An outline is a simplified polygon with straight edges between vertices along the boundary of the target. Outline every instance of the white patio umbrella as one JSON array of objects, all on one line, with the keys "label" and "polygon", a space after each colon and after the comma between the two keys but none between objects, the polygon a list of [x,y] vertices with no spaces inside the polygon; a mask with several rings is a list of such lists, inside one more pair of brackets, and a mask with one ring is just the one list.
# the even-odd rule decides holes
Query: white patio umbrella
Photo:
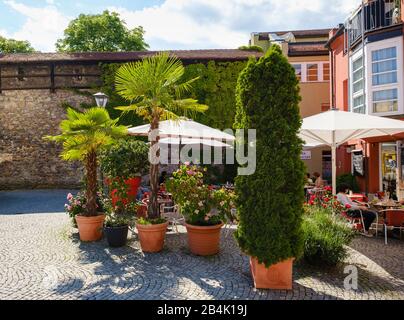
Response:
[{"label": "white patio umbrella", "polygon": [[[175,121],[173,120],[164,121],[160,122],[159,127],[159,138],[196,138],[206,140],[217,140],[221,141],[223,140],[232,141],[236,140],[234,136],[221,131],[188,119]],[[150,125],[145,125],[129,129],[129,134],[137,136],[148,136],[150,131]]]},{"label": "white patio umbrella", "polygon": [[211,147],[215,147],[224,148],[224,147],[229,148],[232,146],[230,145],[217,140],[208,139],[192,138],[163,138],[159,140],[160,145],[161,144],[176,145],[198,145],[200,144]]},{"label": "white patio umbrella", "polygon": [[341,145],[352,139],[359,139],[380,136],[392,135],[404,132],[404,121],[396,120],[388,118],[354,113],[350,112],[340,111],[337,108],[332,110],[303,119],[303,124],[300,133],[300,137],[308,144],[313,144],[317,143],[330,146],[332,150],[332,175],[333,193],[336,194],[336,149]]}]

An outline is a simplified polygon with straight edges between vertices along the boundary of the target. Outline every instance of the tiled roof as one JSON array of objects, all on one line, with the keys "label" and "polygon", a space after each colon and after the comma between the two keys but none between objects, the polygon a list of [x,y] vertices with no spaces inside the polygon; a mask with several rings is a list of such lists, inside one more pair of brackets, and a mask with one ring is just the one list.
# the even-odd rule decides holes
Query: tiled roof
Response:
[{"label": "tiled roof", "polygon": [[296,56],[315,55],[328,55],[329,53],[328,49],[325,47],[326,41],[322,41],[324,42],[307,42],[293,43],[289,43],[289,56]]},{"label": "tiled roof", "polygon": [[279,35],[279,36],[291,32],[295,37],[300,38],[322,37],[328,37],[329,33],[331,29],[327,29],[323,29],[303,30],[294,30],[284,31],[264,32],[260,32],[256,33],[259,35],[259,40],[269,40],[269,34],[273,33]]},{"label": "tiled roof", "polygon": [[[122,52],[84,53],[40,53],[18,54],[0,54],[0,64],[4,64],[46,62],[92,62],[96,61],[101,62],[122,62],[139,60],[157,53],[157,51],[145,51],[141,52]],[[190,50],[168,51],[182,60],[197,60],[204,61],[208,60],[225,61],[233,61],[246,60],[251,56],[260,57],[263,53],[231,49],[217,49],[213,50]]]}]

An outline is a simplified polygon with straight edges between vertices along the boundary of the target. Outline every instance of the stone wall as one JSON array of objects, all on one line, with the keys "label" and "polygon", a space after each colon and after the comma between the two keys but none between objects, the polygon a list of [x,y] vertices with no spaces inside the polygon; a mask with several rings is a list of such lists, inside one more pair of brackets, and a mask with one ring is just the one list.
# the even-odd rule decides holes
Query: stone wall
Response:
[{"label": "stone wall", "polygon": [[52,142],[43,141],[42,137],[46,135],[53,135],[59,133],[59,123],[65,116],[65,110],[62,105],[66,102],[77,107],[82,103],[93,103],[92,99],[69,90],[57,90],[54,94],[47,90],[16,90],[12,91],[3,91],[0,95],[0,189],[31,188],[59,188],[64,187],[69,188],[79,186],[83,172],[81,165],[77,163],[68,163],[60,159],[61,147]]}]

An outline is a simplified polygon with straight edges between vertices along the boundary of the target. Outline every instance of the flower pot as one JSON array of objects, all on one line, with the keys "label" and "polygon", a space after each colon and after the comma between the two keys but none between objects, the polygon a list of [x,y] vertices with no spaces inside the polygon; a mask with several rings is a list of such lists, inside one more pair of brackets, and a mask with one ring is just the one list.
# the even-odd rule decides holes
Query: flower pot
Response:
[{"label": "flower pot", "polygon": [[[131,200],[135,200],[141,183],[141,177],[136,177],[125,180],[125,184],[126,184],[128,188],[126,189],[128,190],[127,195],[127,199]],[[111,191],[111,197],[113,206],[115,206],[117,202],[121,200],[117,195],[116,196],[117,190],[115,189]],[[111,180],[107,179],[106,178],[106,182],[108,186],[111,186],[112,182]],[[123,202],[127,201],[128,200],[122,198]]]},{"label": "flower pot", "polygon": [[207,256],[214,255],[218,253],[220,249],[220,237],[221,229],[223,226],[223,222],[222,224],[213,226],[197,226],[186,224],[187,231],[188,235],[188,242],[190,250],[193,254],[201,256]]},{"label": "flower pot", "polygon": [[100,214],[100,215],[89,217],[78,215],[75,217],[78,226],[80,238],[81,241],[86,242],[97,241],[101,239],[103,234],[103,226],[105,218],[105,214]]},{"label": "flower pot", "polygon": [[126,226],[114,227],[104,227],[104,232],[108,243],[110,247],[116,247],[116,248],[125,246],[127,242],[128,232],[129,229],[127,225]]},{"label": "flower pot", "polygon": [[168,222],[156,225],[144,225],[136,224],[137,229],[140,242],[143,252],[147,252],[152,253],[160,252],[163,248],[164,244],[165,236],[168,226]]},{"label": "flower pot", "polygon": [[254,280],[255,288],[260,289],[267,289],[288,290],[292,290],[292,278],[293,264],[294,258],[289,259],[279,263],[273,265],[267,268],[264,264],[260,264],[256,258],[250,257],[250,264],[253,280]]}]

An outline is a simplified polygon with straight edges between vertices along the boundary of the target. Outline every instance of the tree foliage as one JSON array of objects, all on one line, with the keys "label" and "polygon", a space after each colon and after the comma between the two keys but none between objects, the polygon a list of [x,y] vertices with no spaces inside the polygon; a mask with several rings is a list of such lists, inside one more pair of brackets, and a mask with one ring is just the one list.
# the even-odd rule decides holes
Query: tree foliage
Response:
[{"label": "tree foliage", "polygon": [[12,39],[8,39],[0,36],[0,53],[30,53],[35,52],[35,50],[28,41],[21,41]]},{"label": "tree foliage", "polygon": [[237,88],[237,111],[235,128],[257,129],[256,147],[257,151],[257,166],[256,171],[253,175],[236,177],[237,206],[239,211],[240,222],[236,235],[237,240],[243,251],[269,266],[292,257],[298,258],[302,254],[303,242],[301,225],[302,221],[304,194],[304,165],[300,158],[302,147],[302,141],[296,136],[301,126],[299,107],[300,98],[298,83],[294,70],[282,53],[279,47],[274,45],[265,56],[258,60],[251,59],[239,77]]},{"label": "tree foliage", "polygon": [[88,15],[82,14],[77,18],[71,21],[64,33],[64,38],[58,40],[56,44],[58,52],[108,52],[131,51],[142,51],[147,49],[148,45],[144,39],[144,29],[140,26],[133,29],[128,29],[125,22],[121,19],[118,13],[106,10],[102,14],[92,15]]}]

